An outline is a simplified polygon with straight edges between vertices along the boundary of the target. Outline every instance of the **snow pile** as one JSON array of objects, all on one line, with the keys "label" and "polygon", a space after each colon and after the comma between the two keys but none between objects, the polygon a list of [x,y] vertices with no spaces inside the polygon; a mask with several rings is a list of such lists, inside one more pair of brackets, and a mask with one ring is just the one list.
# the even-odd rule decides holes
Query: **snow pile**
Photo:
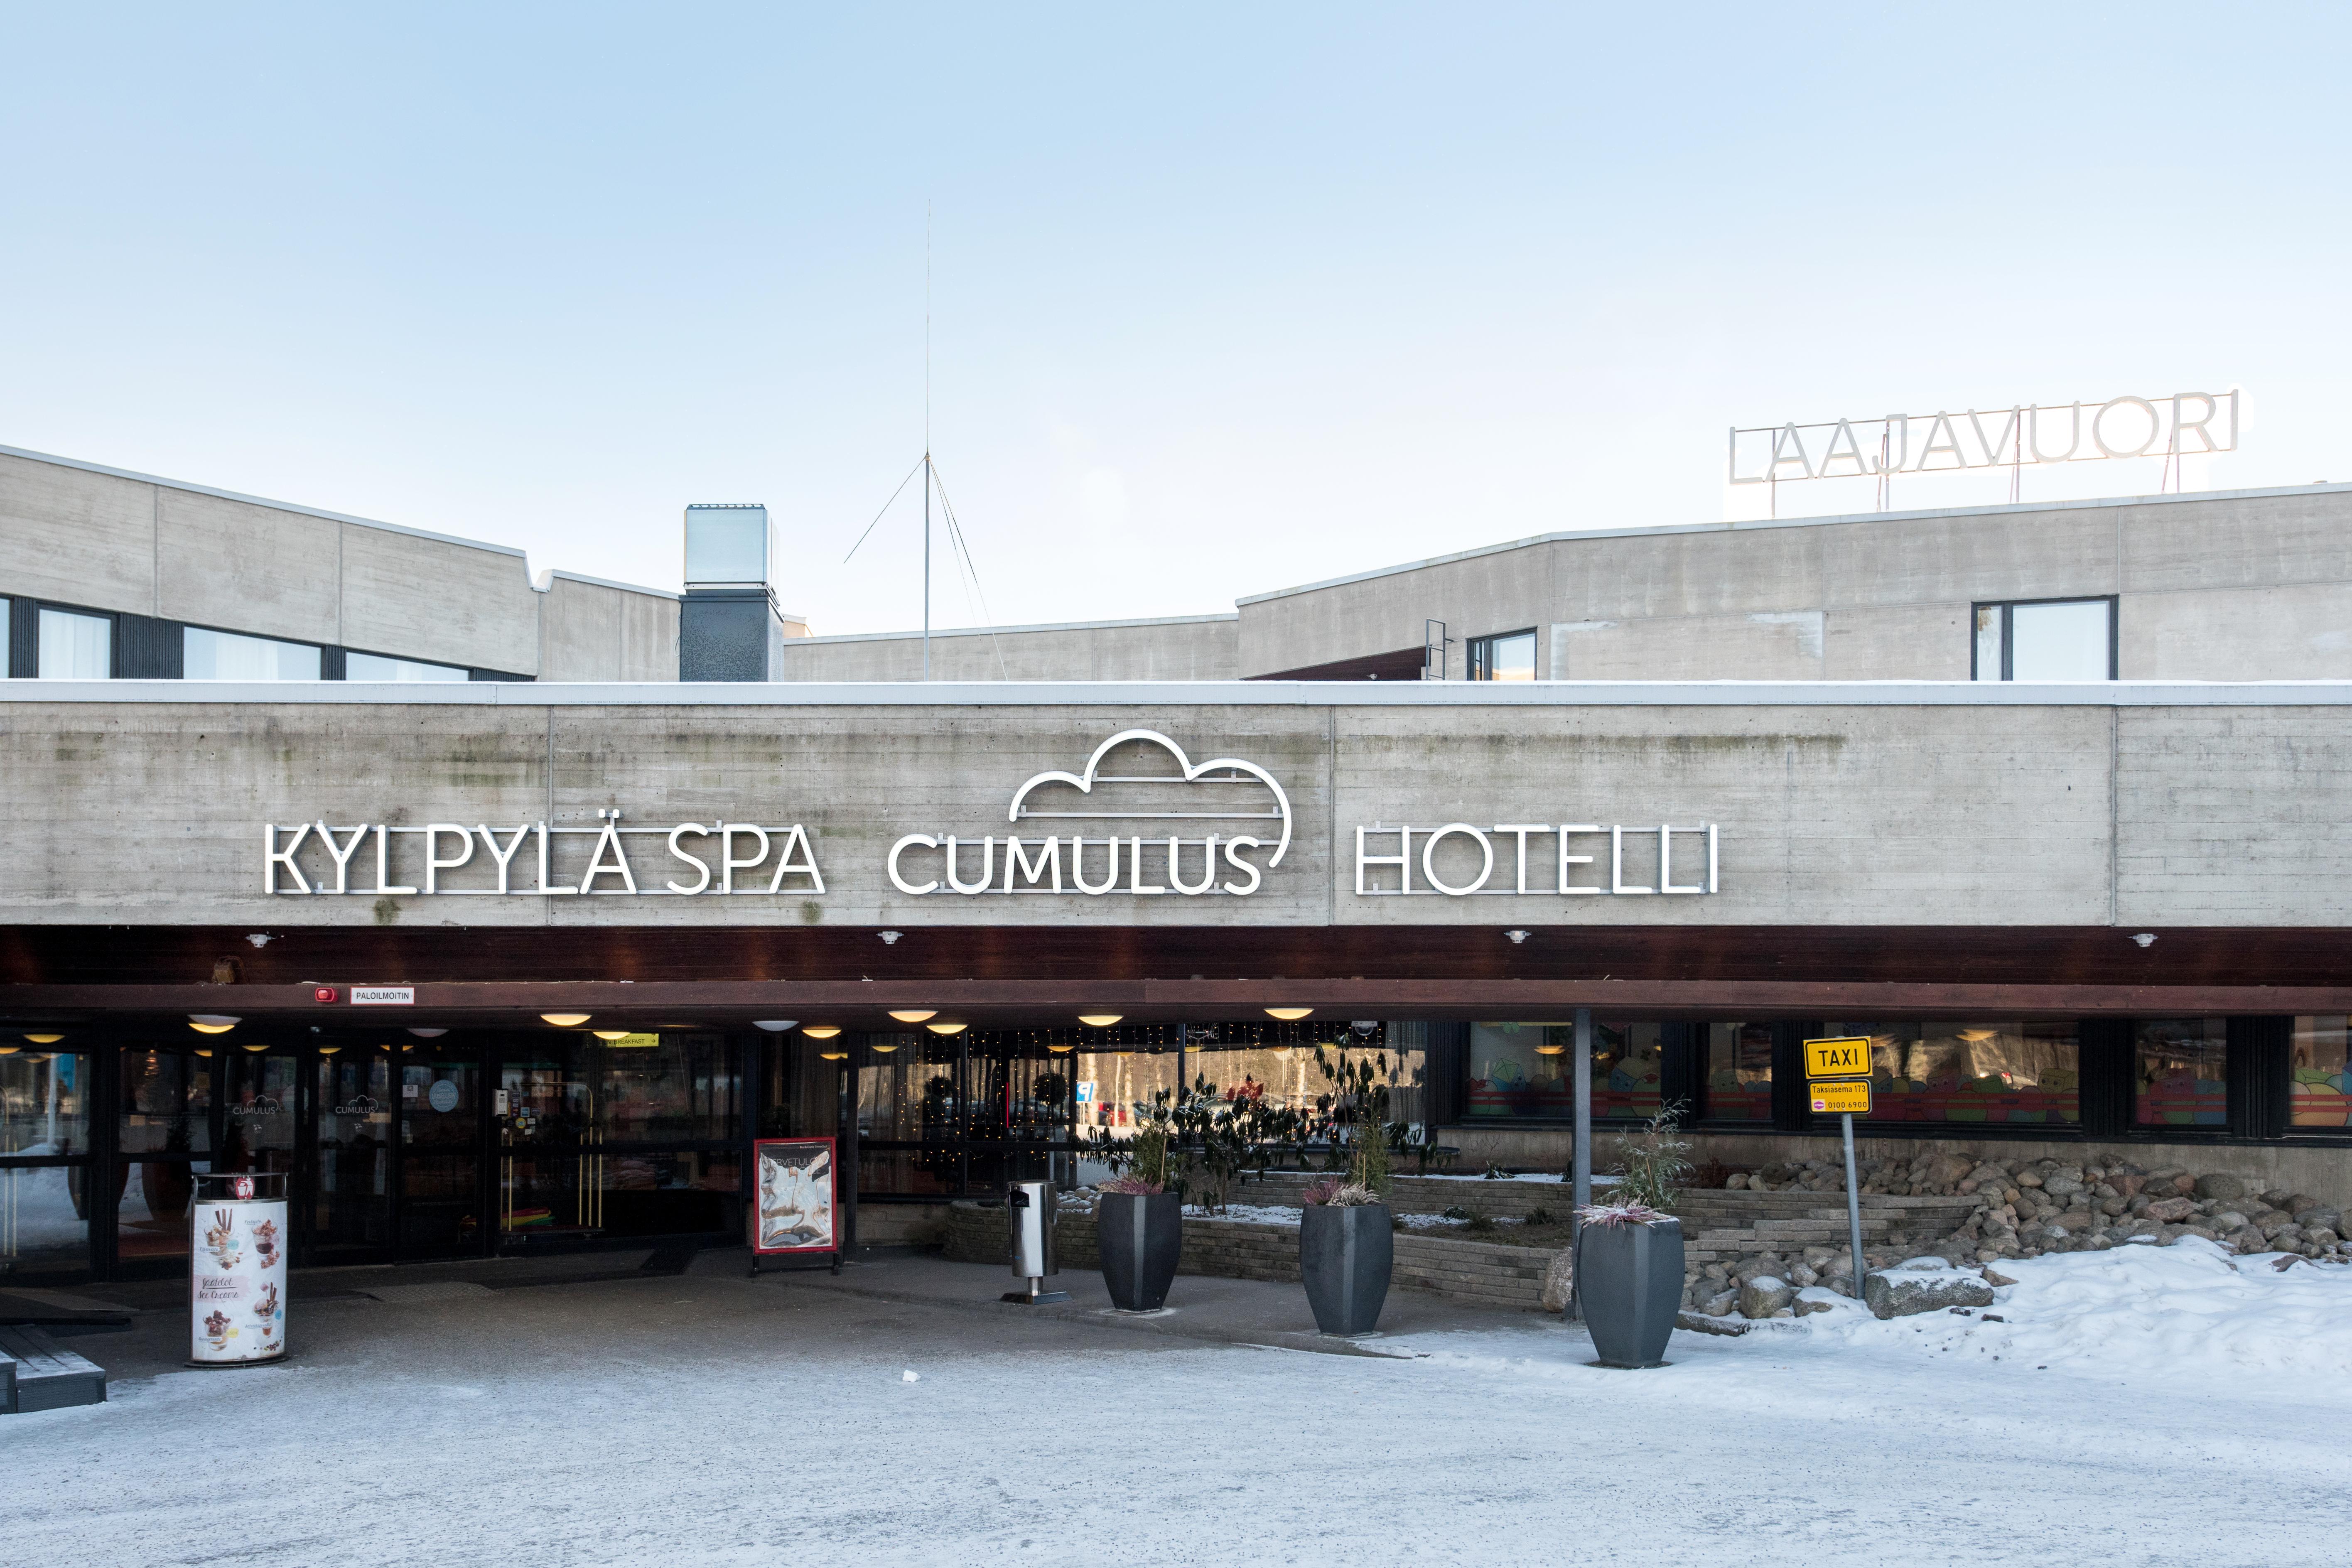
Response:
[{"label": "snow pile", "polygon": [[[1946,1311],[1880,1321],[1849,1300],[1817,1289],[1801,1295],[1835,1303],[1832,1311],[1774,1324],[1772,1338],[1803,1333],[1856,1348],[1911,1343],[1938,1355],[1961,1351],[2046,1367],[2100,1372],[2124,1368],[2158,1371],[2169,1378],[2226,1384],[2250,1372],[2289,1372],[2303,1376],[2352,1376],[2352,1268],[2297,1260],[2283,1272],[2274,1266],[2284,1254],[2234,1258],[2216,1243],[2190,1237],[2170,1247],[2139,1246],[2007,1262],[2000,1267],[2017,1283],[1996,1289],[1994,1306],[1973,1312]],[[1937,1279],[1937,1272],[1898,1270],[1912,1278]]]}]

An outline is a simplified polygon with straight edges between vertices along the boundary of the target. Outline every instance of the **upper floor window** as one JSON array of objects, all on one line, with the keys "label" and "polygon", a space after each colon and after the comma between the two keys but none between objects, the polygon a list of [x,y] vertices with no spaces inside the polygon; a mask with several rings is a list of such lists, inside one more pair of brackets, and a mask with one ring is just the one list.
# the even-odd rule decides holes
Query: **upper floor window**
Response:
[{"label": "upper floor window", "polygon": [[1972,679],[1981,680],[2091,682],[2116,679],[2116,601],[2110,597],[2086,599],[2011,602],[1976,605]]},{"label": "upper floor window", "polygon": [[1469,679],[1473,680],[1512,680],[1531,681],[1536,679],[1536,631],[1531,629],[1469,640]]},{"label": "upper floor window", "polygon": [[43,679],[110,679],[112,674],[112,619],[109,616],[80,614],[42,606],[38,612],[37,675]]},{"label": "upper floor window", "polygon": [[187,679],[266,681],[320,679],[321,654],[317,647],[186,626],[184,630],[184,674]]},{"label": "upper floor window", "polygon": [[352,681],[424,682],[447,681],[464,682],[470,678],[467,668],[350,651],[345,658],[345,679]]}]

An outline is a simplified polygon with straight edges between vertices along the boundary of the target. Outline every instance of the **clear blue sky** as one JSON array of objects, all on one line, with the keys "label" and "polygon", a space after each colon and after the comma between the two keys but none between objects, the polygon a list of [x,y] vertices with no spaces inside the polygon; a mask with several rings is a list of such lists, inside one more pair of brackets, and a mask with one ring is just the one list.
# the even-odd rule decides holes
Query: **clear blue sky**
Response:
[{"label": "clear blue sky", "polygon": [[[766,500],[781,523],[780,595],[826,632],[913,625],[916,514],[903,509],[850,566],[840,558],[923,447],[924,213],[932,211],[933,444],[999,622],[1225,610],[1237,595],[1549,529],[1754,516],[1759,493],[1722,484],[1727,425],[2244,385],[2244,450],[2189,474],[2192,488],[2347,479],[2347,10],[2342,6],[1469,7],[898,8],[494,6],[36,8],[0,15],[0,442],[526,547],[534,564],[675,586],[679,509],[689,500]],[[2152,462],[2027,474],[2028,497],[2151,490]],[[1980,477],[1907,483],[1898,506],[1999,500],[2005,481]],[[1782,489],[1783,513],[1866,507],[1866,491]],[[950,581],[938,599],[940,625],[978,620]]]}]

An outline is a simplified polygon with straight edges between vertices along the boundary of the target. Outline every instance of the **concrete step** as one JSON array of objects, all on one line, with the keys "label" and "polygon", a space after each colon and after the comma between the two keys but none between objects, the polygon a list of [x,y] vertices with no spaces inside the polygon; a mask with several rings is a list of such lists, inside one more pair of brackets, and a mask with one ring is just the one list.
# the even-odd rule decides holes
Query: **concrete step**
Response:
[{"label": "concrete step", "polygon": [[105,1402],[106,1394],[105,1370],[78,1353],[61,1347],[47,1332],[37,1326],[0,1327],[0,1395],[6,1414],[26,1413]]}]

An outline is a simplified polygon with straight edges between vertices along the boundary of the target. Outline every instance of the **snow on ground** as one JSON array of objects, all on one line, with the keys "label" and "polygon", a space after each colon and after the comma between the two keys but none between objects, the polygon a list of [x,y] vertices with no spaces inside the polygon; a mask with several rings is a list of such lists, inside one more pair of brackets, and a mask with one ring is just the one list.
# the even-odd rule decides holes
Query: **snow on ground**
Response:
[{"label": "snow on ground", "polygon": [[[2352,1269],[2290,1268],[2189,1243],[2013,1263],[1991,1323],[1944,1312],[1880,1323],[1849,1302],[1731,1339],[1677,1333],[1664,1370],[1601,1371],[1581,1331],[1534,1315],[1364,1342],[1391,1360],[1216,1345],[992,1306],[1003,1271],[972,1266],[970,1304],[908,1305],[810,1279],[742,1280],[735,1259],[683,1277],[503,1291],[455,1303],[312,1306],[294,1323],[298,1361],[283,1368],[129,1377],[110,1405],[0,1420],[0,1532],[12,1560],[65,1568],[236,1563],[247,1567],[651,1564],[740,1568],[818,1558],[894,1564],[1675,1564],[2100,1563],[2105,1568],[2292,1568],[2344,1562],[2352,1475]],[[1298,1288],[1218,1281],[1292,1310]],[[1165,1323],[1181,1327],[1189,1308],[1181,1279]]]}]

